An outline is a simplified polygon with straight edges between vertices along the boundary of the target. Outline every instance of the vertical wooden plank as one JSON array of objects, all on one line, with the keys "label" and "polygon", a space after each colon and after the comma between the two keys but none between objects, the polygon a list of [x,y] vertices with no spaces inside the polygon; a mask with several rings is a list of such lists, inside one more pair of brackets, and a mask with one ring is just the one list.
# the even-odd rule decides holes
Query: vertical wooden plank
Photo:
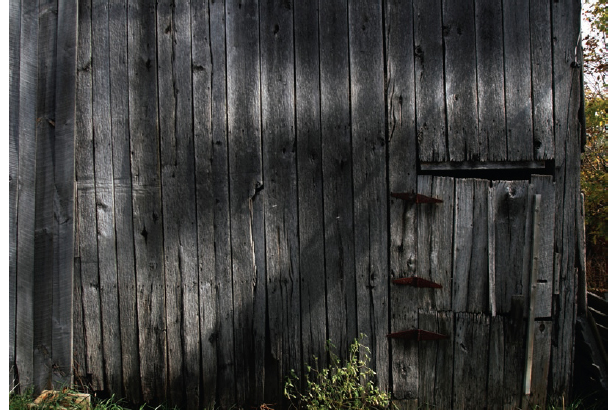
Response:
[{"label": "vertical wooden plank", "polygon": [[534,327],[534,355],[532,371],[532,375],[531,394],[529,402],[532,409],[535,406],[542,406],[546,404],[547,400],[547,395],[549,384],[549,374],[551,347],[551,339],[553,322],[549,321],[536,321]]},{"label": "vertical wooden plank", "polygon": [[478,136],[477,79],[475,39],[475,5],[474,0],[450,0],[442,2],[443,14],[443,35],[445,59],[445,89],[449,159],[453,161],[471,160],[476,161],[486,159],[487,151],[487,145],[481,144]]},{"label": "vertical wooden plank", "polygon": [[446,107],[444,81],[444,69],[442,27],[442,13],[440,0],[413,0],[414,12],[415,69],[416,99],[416,120],[419,160],[426,162],[435,162],[446,161],[449,157],[446,136]]},{"label": "vertical wooden plank", "polygon": [[299,267],[297,170],[296,165],[294,55],[294,28],[292,3],[278,2],[261,2],[260,7],[261,94],[263,150],[263,172],[265,180],[264,210],[267,269],[268,338],[269,354],[265,359],[266,380],[265,385],[265,397],[280,398],[282,394],[284,378],[293,368],[299,375],[301,368],[300,272]]},{"label": "vertical wooden plank", "polygon": [[131,151],[131,169],[133,192],[134,247],[136,266],[139,340],[142,398],[147,402],[156,402],[164,398],[167,372],[165,297],[165,279],[164,268],[161,195],[160,182],[157,89],[157,60],[155,4],[143,1],[129,3],[128,20],[129,120]]},{"label": "vertical wooden plank", "polygon": [[[73,346],[73,357],[74,367],[73,371],[74,383],[75,388],[79,390],[84,390],[86,385],[86,348],[83,307],[81,270],[79,248],[79,241],[77,240],[75,244],[74,271],[73,296],[74,300],[74,307],[73,318],[74,328],[73,333],[74,337]],[[79,215],[78,207],[76,205],[75,212],[75,223],[76,239],[78,239]]]},{"label": "vertical wooden plank", "polygon": [[552,64],[547,63],[552,61],[551,34],[551,2],[530,1],[530,26],[532,77],[533,129],[534,160],[552,159],[554,155],[553,101]]},{"label": "vertical wooden plank", "polygon": [[499,181],[494,183],[493,204],[495,219],[495,241],[496,251],[495,258],[496,268],[495,277],[497,313],[508,313],[511,309],[511,296],[524,294],[523,273],[524,248],[526,229],[526,221],[528,202],[528,181]]},{"label": "vertical wooden plank", "polygon": [[454,178],[422,176],[418,176],[418,193],[440,199],[442,203],[419,204],[418,229],[418,263],[417,276],[440,284],[442,288],[426,288],[418,289],[420,296],[420,306],[427,309],[434,309],[441,311],[452,309],[452,264],[454,213]]},{"label": "vertical wooden plank", "polygon": [[[390,192],[416,192],[416,150],[415,101],[413,39],[413,11],[411,1],[386,1],[384,7],[386,84],[387,123],[389,188]],[[389,258],[391,279],[415,275],[417,264],[417,205],[407,203],[397,198],[390,198],[390,239]],[[419,376],[417,346],[412,345],[404,349],[404,344],[396,340],[391,340],[391,357],[392,395],[398,399],[413,399],[418,397],[418,380]],[[417,328],[418,314],[408,314],[418,307],[418,296],[416,289],[390,286],[390,332]]]},{"label": "vertical wooden plank", "polygon": [[364,343],[371,348],[371,366],[376,370],[377,384],[383,389],[388,388],[388,342],[385,336],[388,332],[388,264],[386,227],[387,221],[387,198],[385,120],[383,60],[382,5],[379,1],[349,3],[349,50],[351,99],[354,207],[354,246],[357,299],[357,330],[369,337]]},{"label": "vertical wooden plank", "polygon": [[164,252],[165,258],[167,326],[168,382],[169,400],[174,406],[190,408],[199,408],[200,347],[199,342],[199,286],[197,252],[196,210],[194,149],[192,115],[191,34],[190,1],[185,1],[159,2],[157,9],[157,23],[159,106],[159,117],[161,152]]},{"label": "vertical wooden plank", "polygon": [[490,186],[490,182],[486,180],[474,180],[474,187],[473,231],[473,242],[472,247],[474,256],[471,262],[471,271],[469,277],[469,282],[468,299],[467,304],[469,312],[481,312],[488,313],[489,301],[489,268],[488,245],[489,241],[488,226],[488,209],[489,205],[488,198],[488,193]]},{"label": "vertical wooden plank", "polygon": [[305,2],[294,2],[294,25],[296,116],[298,196],[299,245],[300,243],[299,266],[301,285],[302,356],[304,363],[313,363],[313,357],[318,357],[321,368],[325,367],[325,348],[327,336],[327,315],[325,295],[325,263],[323,233],[323,187],[322,148],[320,108],[319,23],[319,4],[316,0]]},{"label": "vertical wooden plank", "polygon": [[559,325],[554,338],[551,359],[552,385],[551,394],[556,397],[564,396],[568,402],[570,391],[573,357],[573,347],[576,311],[575,301],[577,281],[575,267],[575,254],[577,233],[576,226],[578,218],[580,183],[579,175],[580,171],[580,125],[577,118],[580,105],[580,63],[580,48],[578,44],[580,25],[580,1],[565,1],[552,4],[552,13],[554,108],[556,205],[555,248],[556,283],[553,292],[559,294],[554,307],[554,316]]},{"label": "vertical wooden plank", "polygon": [[340,357],[345,357],[349,345],[357,335],[354,267],[353,196],[351,137],[349,103],[349,80],[347,3],[341,0],[320,3],[319,17],[320,39],[321,122],[324,206],[324,223],[326,272],[327,280],[326,284],[328,316],[328,337],[335,345]]},{"label": "vertical wooden plank", "polygon": [[488,349],[490,337],[490,321],[488,316],[484,314],[455,313],[454,348],[454,395],[452,409],[484,408],[487,403],[487,382],[488,372],[494,369],[488,370]]},{"label": "vertical wooden plank", "polygon": [[117,271],[116,258],[116,242],[114,222],[112,137],[111,132],[110,65],[108,1],[104,0],[94,0],[91,8],[92,72],[92,110],[95,192],[99,285],[101,316],[102,342],[104,354],[104,373],[108,390],[118,396],[122,396],[121,336],[119,324]]},{"label": "vertical wooden plank", "polygon": [[55,94],[57,58],[57,2],[43,1],[40,5],[39,15],[38,70],[39,74],[38,83],[36,146],[36,185],[34,278],[36,285],[34,289],[34,382],[39,389],[52,388],[52,360],[53,272],[56,262],[55,247],[58,233],[54,222],[55,168],[54,170],[55,114],[56,98]]},{"label": "vertical wooden plank", "polygon": [[520,406],[522,402],[525,349],[526,323],[524,319],[524,296],[517,295],[512,297],[511,305],[511,309],[508,316],[505,316],[504,323],[504,372],[503,387],[502,391],[503,395],[503,406],[506,408],[515,408]]},{"label": "vertical wooden plank", "polygon": [[36,139],[38,66],[37,62],[38,42],[38,1],[22,2],[20,24],[19,97],[19,117],[18,121],[19,149],[18,182],[19,194],[16,212],[19,218],[18,220],[16,244],[17,259],[16,264],[16,287],[15,364],[22,390],[33,386],[34,380],[33,345],[34,335],[33,319],[34,315],[34,254],[36,182]]},{"label": "vertical wooden plank", "polygon": [[502,3],[490,0],[475,0],[475,31],[476,37],[475,41],[477,57],[477,88],[480,155],[481,161],[485,158],[490,161],[502,161],[507,159],[506,118],[505,107],[504,68]]},{"label": "vertical wooden plank", "polygon": [[494,203],[495,200],[493,187],[489,186],[487,190],[487,212],[488,252],[488,302],[489,312],[492,317],[496,316],[497,309],[496,296],[496,229]]},{"label": "vertical wooden plank", "polygon": [[530,11],[529,0],[516,0],[503,9],[504,47],[505,96],[507,135],[507,158],[511,161],[533,160],[533,150],[532,101],[531,57],[530,44]]},{"label": "vertical wooden plank", "polygon": [[[419,311],[419,323],[421,329],[445,335],[447,339],[432,341],[420,341],[419,346],[419,357],[420,379],[419,402],[425,408],[447,409],[452,407],[454,366],[454,316],[452,312]],[[458,373],[457,378],[462,377]]]},{"label": "vertical wooden plank", "polygon": [[123,389],[126,399],[134,403],[141,402],[141,385],[137,320],[137,304],[133,217],[133,202],[130,157],[129,112],[129,99],[128,50],[127,5],[119,2],[109,2],[108,17],[109,36],[110,92],[110,105],[112,145],[114,219],[116,242],[116,257],[120,333]]},{"label": "vertical wooden plank", "polygon": [[244,4],[231,1],[226,4],[227,81],[228,133],[230,176],[230,217],[231,221],[235,348],[236,400],[240,405],[263,397],[264,362],[265,328],[264,324],[266,313],[265,293],[264,226],[263,192],[264,186],[261,148],[259,29],[258,2],[251,2]]},{"label": "vertical wooden plank", "polygon": [[497,410],[503,410],[503,392],[504,386],[505,350],[504,327],[504,316],[491,316],[490,321],[489,353],[488,362],[487,399],[488,409]]}]

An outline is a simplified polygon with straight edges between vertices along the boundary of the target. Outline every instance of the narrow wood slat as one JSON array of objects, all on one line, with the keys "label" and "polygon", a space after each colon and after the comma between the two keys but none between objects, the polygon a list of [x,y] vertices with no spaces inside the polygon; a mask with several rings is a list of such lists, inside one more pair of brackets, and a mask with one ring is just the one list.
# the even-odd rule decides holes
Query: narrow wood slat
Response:
[{"label": "narrow wood slat", "polygon": [[294,2],[295,91],[296,95],[296,115],[298,194],[298,218],[299,230],[301,286],[302,344],[302,358],[305,363],[313,363],[313,357],[318,357],[320,368],[326,367],[325,352],[325,345],[327,337],[327,307],[325,297],[325,257],[323,235],[323,191],[322,145],[320,114],[319,18],[318,13],[319,1]]},{"label": "narrow wood slat", "polygon": [[503,9],[504,47],[505,94],[507,136],[507,157],[509,161],[530,160],[534,158],[533,151],[532,94],[530,35],[530,11],[529,0],[516,0]]},{"label": "narrow wood slat", "polygon": [[353,157],[354,223],[354,246],[357,299],[357,330],[369,338],[363,343],[371,348],[371,367],[376,369],[377,385],[383,389],[388,389],[389,377],[387,364],[389,360],[388,341],[382,335],[388,333],[388,264],[386,226],[387,210],[386,145],[385,141],[383,55],[382,10],[381,3],[377,1],[349,3],[349,56],[350,68],[352,149]]},{"label": "narrow wood slat", "polygon": [[490,0],[475,0],[475,27],[476,39],[475,43],[477,70],[477,88],[480,154],[480,160],[501,161],[507,160],[506,115],[505,109],[504,64],[504,47],[503,40],[502,3]]},{"label": "narrow wood slat", "polygon": [[349,102],[348,32],[347,5],[342,1],[323,1],[319,8],[320,48],[321,121],[324,205],[324,228],[325,248],[335,250],[326,254],[326,284],[328,316],[328,337],[335,345],[340,356],[345,358],[348,347],[357,336],[356,311],[356,295],[354,271],[353,192],[351,141]]},{"label": "narrow wood slat", "polygon": [[474,0],[459,0],[455,1],[443,1],[442,6],[442,19],[445,62],[445,90],[449,160],[453,161],[474,160],[486,159],[487,151],[485,144],[480,144],[478,132],[477,81],[475,38],[475,5]]},{"label": "narrow wood slat", "polygon": [[535,406],[544,406],[547,400],[549,382],[549,375],[551,347],[551,339],[553,322],[549,321],[536,321],[534,325],[534,354],[532,370],[531,389],[531,395],[528,402],[531,408]]},{"label": "narrow wood slat", "polygon": [[505,349],[504,326],[504,317],[500,315],[496,316],[491,316],[490,321],[489,353],[488,360],[487,403],[488,409],[497,410],[503,410],[503,399],[505,375],[504,373],[505,365]]},{"label": "narrow wood slat", "polygon": [[414,42],[416,98],[416,117],[417,137],[419,146],[418,153],[420,161],[437,162],[445,161],[449,158],[446,137],[446,108],[444,86],[444,73],[443,46],[441,16],[441,2],[437,0],[413,0],[414,16]]}]

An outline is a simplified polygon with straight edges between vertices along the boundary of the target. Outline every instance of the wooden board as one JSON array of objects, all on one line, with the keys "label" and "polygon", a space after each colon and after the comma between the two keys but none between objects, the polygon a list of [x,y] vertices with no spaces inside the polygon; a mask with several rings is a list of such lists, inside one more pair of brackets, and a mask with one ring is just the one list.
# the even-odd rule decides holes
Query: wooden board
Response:
[{"label": "wooden board", "polygon": [[320,87],[318,2],[314,1],[294,2],[295,91],[296,95],[296,115],[298,194],[298,215],[300,256],[299,260],[302,326],[302,358],[304,363],[313,364],[313,357],[318,357],[320,368],[326,367],[325,354],[325,345],[327,337],[327,315],[325,295],[325,258],[323,234],[323,193],[322,145],[320,115]]},{"label": "wooden board", "polygon": [[421,161],[436,162],[446,161],[449,157],[446,136],[446,109],[444,85],[444,73],[443,48],[441,16],[441,0],[413,0],[414,16],[414,42],[416,98],[416,121],[418,145],[418,156]]},{"label": "wooden board", "polygon": [[349,46],[353,172],[354,226],[354,247],[357,301],[357,331],[369,337],[364,343],[372,349],[370,366],[376,370],[377,383],[380,388],[387,389],[389,384],[388,364],[389,360],[388,341],[384,335],[388,333],[388,289],[389,283],[386,227],[387,213],[386,140],[385,142],[383,54],[382,11],[381,3],[376,1],[349,3]]},{"label": "wooden board", "polygon": [[529,0],[516,0],[503,9],[504,48],[505,97],[507,136],[507,157],[509,161],[529,160],[533,159],[532,91],[531,66],[530,37],[530,9]]},{"label": "wooden board", "polygon": [[320,4],[319,15],[320,35],[319,39],[320,49],[321,124],[324,204],[324,227],[325,247],[334,250],[326,253],[326,283],[328,318],[328,337],[335,345],[340,356],[345,358],[348,347],[357,336],[356,307],[353,224],[353,190],[351,140],[349,101],[348,28],[346,1],[329,1]]},{"label": "wooden board", "polygon": [[504,317],[499,315],[490,317],[490,331],[489,344],[488,367],[487,394],[487,401],[488,409],[503,410],[503,394],[505,377],[504,373],[505,365]]},{"label": "wooden board", "polygon": [[298,208],[295,119],[295,105],[293,15],[291,3],[261,2],[260,6],[261,102],[263,148],[263,174],[265,179],[264,208],[266,272],[268,334],[269,356],[265,358],[266,374],[264,389],[266,397],[282,397],[284,378],[292,368],[297,374],[301,374],[300,274],[299,265]]},{"label": "wooden board", "polygon": [[459,1],[446,1],[442,3],[442,20],[445,62],[445,89],[448,145],[449,157],[450,161],[483,160],[487,159],[487,145],[480,142],[478,130],[477,81],[475,38],[475,0],[461,0]]}]

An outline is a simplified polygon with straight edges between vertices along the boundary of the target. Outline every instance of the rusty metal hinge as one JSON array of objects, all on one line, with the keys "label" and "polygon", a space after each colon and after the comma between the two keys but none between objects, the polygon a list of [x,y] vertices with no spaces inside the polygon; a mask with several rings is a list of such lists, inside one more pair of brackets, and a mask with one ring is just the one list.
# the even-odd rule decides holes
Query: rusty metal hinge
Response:
[{"label": "rusty metal hinge", "polygon": [[389,338],[397,338],[401,339],[422,341],[431,340],[436,340],[447,339],[448,336],[441,334],[420,329],[411,329],[413,330],[402,331],[391,333],[386,336]]},{"label": "rusty metal hinge", "polygon": [[391,197],[404,200],[404,201],[414,203],[441,203],[444,202],[440,199],[414,193],[395,193],[391,192]]},{"label": "rusty metal hinge", "polygon": [[414,277],[409,277],[394,279],[392,281],[394,284],[411,286],[421,288],[442,288],[442,285],[428,280],[413,276]]}]

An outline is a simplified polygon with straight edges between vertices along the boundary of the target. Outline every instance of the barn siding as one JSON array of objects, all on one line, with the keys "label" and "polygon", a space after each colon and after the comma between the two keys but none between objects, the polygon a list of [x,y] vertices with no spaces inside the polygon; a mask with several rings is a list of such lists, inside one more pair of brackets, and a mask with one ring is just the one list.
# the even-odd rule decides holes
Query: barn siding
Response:
[{"label": "barn siding", "polygon": [[[576,1],[541,3],[518,0],[517,6],[486,1],[325,1],[319,2],[195,1],[117,3],[105,0],[80,0],[76,3],[11,1],[11,233],[11,383],[45,387],[74,379],[89,388],[123,396],[133,402],[166,402],[186,408],[274,403],[280,400],[283,382],[290,369],[300,370],[316,356],[326,364],[325,341],[330,338],[343,358],[352,339],[365,332],[379,386],[391,390],[402,408],[418,405],[465,408],[482,403],[491,408],[532,404],[569,393],[575,318],[578,225],[579,67],[575,65],[580,6]],[[530,285],[536,286],[532,396],[522,397]],[[542,194],[538,283],[530,284],[531,197]],[[442,333],[448,339],[432,342],[387,339],[385,334],[415,328]],[[390,280],[414,276],[440,283],[440,289],[399,286]],[[417,193],[440,199],[441,203],[408,203],[391,193]],[[523,164],[536,170],[510,171]]]}]

